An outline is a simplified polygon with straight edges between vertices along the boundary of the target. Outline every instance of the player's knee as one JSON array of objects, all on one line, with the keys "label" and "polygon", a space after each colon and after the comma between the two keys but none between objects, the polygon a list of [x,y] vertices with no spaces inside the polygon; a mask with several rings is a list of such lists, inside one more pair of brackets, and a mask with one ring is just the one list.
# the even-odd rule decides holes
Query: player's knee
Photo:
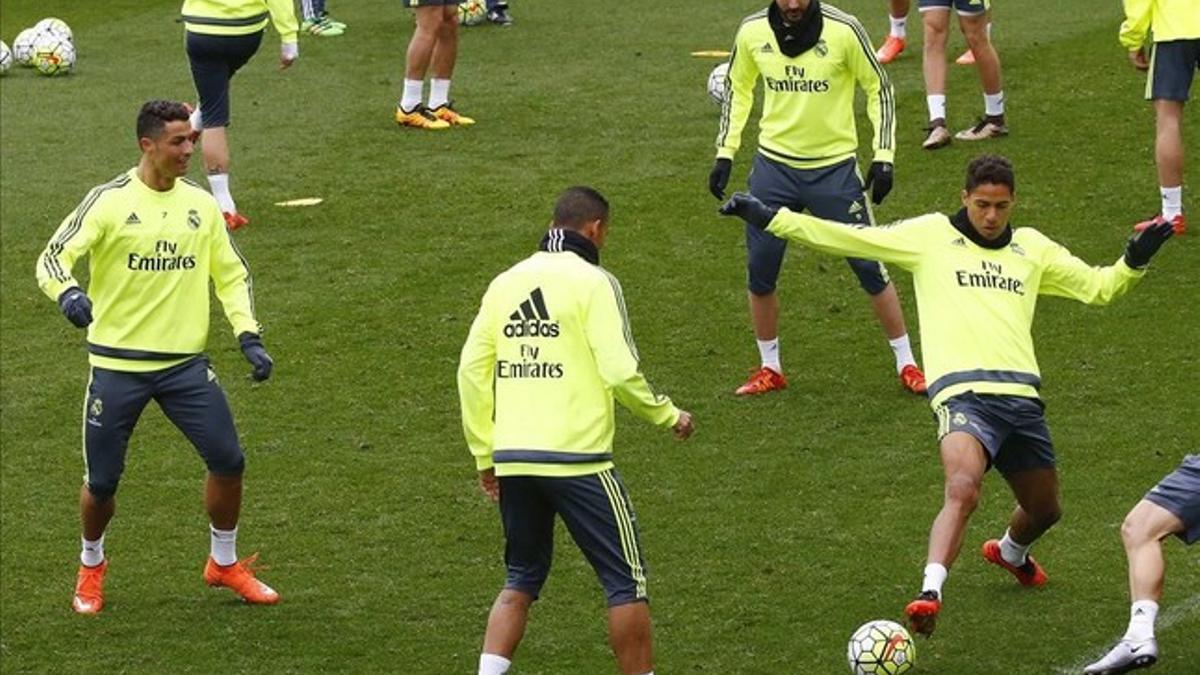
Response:
[{"label": "player's knee", "polygon": [[889,283],[878,262],[859,259],[849,258],[848,263],[858,278],[860,285],[867,294],[875,296],[885,291]]},{"label": "player's knee", "polygon": [[957,474],[947,478],[945,488],[945,495],[946,501],[953,503],[965,510],[970,511],[974,510],[980,500],[980,482],[970,475],[962,474]]},{"label": "player's knee", "polygon": [[1140,517],[1136,509],[1127,514],[1122,523],[1121,532],[1122,541],[1126,547],[1132,547],[1143,543],[1149,538],[1147,529],[1144,525],[1144,519]]},{"label": "player's knee", "polygon": [[106,503],[114,497],[118,487],[119,479],[115,478],[108,479],[104,478],[93,480],[90,477],[86,484],[88,492],[96,503],[101,504]]},{"label": "player's knee", "polygon": [[245,456],[239,446],[221,453],[216,453],[206,458],[206,466],[210,473],[223,476],[239,476],[244,473],[245,465]]}]

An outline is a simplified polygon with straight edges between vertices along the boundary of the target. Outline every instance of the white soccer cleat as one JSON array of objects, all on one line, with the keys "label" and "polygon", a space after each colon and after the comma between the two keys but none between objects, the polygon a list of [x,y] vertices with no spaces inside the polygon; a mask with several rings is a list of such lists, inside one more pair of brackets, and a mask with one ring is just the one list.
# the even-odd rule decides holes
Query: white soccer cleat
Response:
[{"label": "white soccer cleat", "polygon": [[1090,675],[1114,675],[1152,666],[1157,660],[1158,654],[1157,643],[1153,637],[1146,640],[1134,641],[1123,639],[1119,642],[1101,659],[1085,667],[1083,673]]}]

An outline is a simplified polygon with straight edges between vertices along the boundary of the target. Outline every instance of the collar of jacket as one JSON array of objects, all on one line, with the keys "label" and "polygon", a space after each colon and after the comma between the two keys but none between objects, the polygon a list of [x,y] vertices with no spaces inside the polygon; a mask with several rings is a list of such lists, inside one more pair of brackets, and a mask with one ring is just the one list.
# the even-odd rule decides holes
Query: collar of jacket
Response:
[{"label": "collar of jacket", "polygon": [[969,221],[965,207],[959,210],[950,220],[953,226],[961,233],[978,246],[989,249],[1000,249],[1010,245],[1012,237],[1012,228],[1010,224],[996,240],[988,240],[979,233]]},{"label": "collar of jacket", "polygon": [[773,1],[768,8],[768,20],[782,53],[793,58],[813,48],[819,42],[823,28],[823,18],[819,0],[812,0],[798,23],[794,24],[785,23],[782,13],[778,5]]},{"label": "collar of jacket", "polygon": [[571,230],[563,228],[551,228],[542,238],[538,247],[540,251],[551,252],[570,252],[574,253],[593,265],[599,265],[599,251],[593,242],[583,235]]}]

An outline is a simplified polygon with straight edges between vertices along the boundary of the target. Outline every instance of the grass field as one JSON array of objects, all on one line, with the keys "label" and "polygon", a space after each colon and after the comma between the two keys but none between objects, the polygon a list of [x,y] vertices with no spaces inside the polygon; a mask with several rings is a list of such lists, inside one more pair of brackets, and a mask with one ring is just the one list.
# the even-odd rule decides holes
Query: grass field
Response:
[{"label": "grass field", "polygon": [[[403,132],[390,122],[411,21],[396,1],[333,0],[331,9],[351,27],[342,39],[304,39],[299,65],[279,74],[274,34],[234,82],[234,190],[253,223],[237,240],[254,269],[257,306],[277,368],[271,382],[256,386],[217,308],[209,351],[232,402],[249,461],[239,552],[259,551],[284,602],[275,608],[246,608],[200,580],[208,538],[201,500],[202,463],[156,408],[148,409],[136,431],[107,547],[111,562],[104,614],[83,619],[68,609],[78,554],[79,400],[86,378],[84,342],[36,287],[33,261],[58,223],[88,190],[137,161],[132,118],[145,98],[193,99],[175,1],[4,0],[0,34],[6,41],[47,13],[71,22],[81,56],[76,74],[52,80],[13,70],[0,83],[0,671],[473,673],[488,607],[503,579],[501,530],[495,510],[481,497],[459,427],[454,376],[459,347],[488,280],[534,248],[560,189],[583,182],[604,191],[615,207],[605,265],[622,279],[644,367],[657,386],[696,414],[698,432],[685,446],[620,413],[617,458],[635,501],[651,575],[658,673],[843,673],[846,638],[866,619],[895,618],[919,586],[928,525],[941,503],[941,476],[929,407],[896,384],[888,349],[844,263],[794,249],[783,272],[783,356],[792,387],[765,399],[737,400],[731,394],[757,359],[745,307],[740,227],[718,218],[705,186],[718,115],[703,89],[712,61],[689,58],[689,51],[726,48],[740,19],[766,0],[618,2],[515,0],[515,27],[464,30],[453,96],[480,124],[439,134]],[[1001,533],[1012,499],[993,474],[946,589],[946,609],[935,638],[919,643],[919,673],[1070,673],[1122,632],[1129,612],[1119,523],[1146,490],[1200,445],[1200,307],[1195,294],[1197,243],[1192,235],[1169,243],[1140,288],[1110,309],[1046,298],[1035,331],[1060,465],[1065,518],[1035,547],[1052,583],[1029,593],[977,557],[979,543]],[[999,0],[994,35],[1003,58],[1012,137],[984,145],[920,151],[924,113],[917,14],[909,53],[892,65],[900,121],[896,189],[876,214],[881,221],[956,207],[963,165],[981,149],[1006,153],[1018,167],[1018,224],[1036,225],[1086,259],[1104,265],[1118,256],[1131,223],[1156,211],[1152,112],[1116,38],[1120,2]],[[589,568],[562,531],[557,561],[512,673],[613,673],[604,631],[603,598]],[[1200,658],[1200,549],[1171,541],[1159,633],[1162,674],[1194,674]],[[950,125],[965,127],[982,107],[973,71],[951,66]],[[1200,214],[1200,116],[1190,107],[1186,206]],[[878,40],[885,32],[884,2],[843,0]],[[733,180],[742,185],[755,139],[749,129]],[[274,201],[323,196],[319,207],[284,210]],[[896,278],[915,330],[910,280]]]}]

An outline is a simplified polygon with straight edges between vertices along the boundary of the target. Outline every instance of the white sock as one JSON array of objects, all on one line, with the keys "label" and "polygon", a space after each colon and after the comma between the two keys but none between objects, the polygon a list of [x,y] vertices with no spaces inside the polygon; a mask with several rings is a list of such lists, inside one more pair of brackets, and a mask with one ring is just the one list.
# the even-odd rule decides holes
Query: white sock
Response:
[{"label": "white sock", "polygon": [[1004,99],[1003,90],[994,94],[984,94],[985,112],[986,116],[999,116],[1004,114]]},{"label": "white sock", "polygon": [[478,675],[504,675],[512,664],[510,660],[498,655],[487,653],[482,653],[480,657]]},{"label": "white sock", "polygon": [[897,17],[893,17],[889,16],[890,20],[890,35],[897,38],[906,39],[906,24],[907,16]]},{"label": "white sock", "polygon": [[769,340],[756,340],[760,352],[761,366],[770,368],[776,372],[782,374],[782,370],[779,352],[779,338]]},{"label": "white sock", "polygon": [[999,544],[1001,556],[1003,560],[1014,566],[1020,566],[1025,564],[1030,546],[1022,545],[1015,542],[1010,536],[1010,531],[1007,529]]},{"label": "white sock", "polygon": [[909,336],[906,334],[898,338],[889,340],[889,344],[895,356],[896,369],[898,374],[906,365],[915,365],[915,359],[912,352]]},{"label": "white sock", "polygon": [[939,119],[946,120],[946,94],[933,94],[927,96],[927,104],[930,121]]},{"label": "white sock", "polygon": [[411,112],[421,104],[423,85],[423,80],[416,80],[404,79],[403,93],[399,105],[401,109],[406,112]]},{"label": "white sock", "polygon": [[202,121],[201,110],[198,102],[197,105],[189,115],[189,124],[194,131],[202,131]]},{"label": "white sock", "polygon": [[220,209],[224,212],[236,213],[237,209],[229,189],[229,176],[226,172],[219,174],[208,174],[208,180],[212,193],[219,205]]},{"label": "white sock", "polygon": [[1174,187],[1160,187],[1161,203],[1162,207],[1161,212],[1164,219],[1169,221],[1182,213],[1182,186]]},{"label": "white sock", "polygon": [[237,562],[236,547],[237,528],[230,530],[219,530],[210,524],[211,540],[211,556],[218,565],[225,566],[231,565]]},{"label": "white sock", "polygon": [[928,563],[925,567],[922,591],[936,591],[940,600],[942,594],[942,587],[948,575],[948,571],[945,566],[939,563]]},{"label": "white sock", "polygon": [[451,81],[450,79],[436,79],[430,79],[430,85],[429,108],[435,109],[449,103],[449,92]]},{"label": "white sock", "polygon": [[1159,607],[1156,602],[1149,600],[1140,600],[1132,603],[1131,608],[1131,616],[1128,628],[1123,639],[1138,641],[1154,638],[1154,625]]},{"label": "white sock", "polygon": [[104,545],[104,534],[97,540],[91,541],[81,537],[82,546],[80,560],[83,565],[89,567],[94,567],[103,563],[105,557],[103,543]]}]

